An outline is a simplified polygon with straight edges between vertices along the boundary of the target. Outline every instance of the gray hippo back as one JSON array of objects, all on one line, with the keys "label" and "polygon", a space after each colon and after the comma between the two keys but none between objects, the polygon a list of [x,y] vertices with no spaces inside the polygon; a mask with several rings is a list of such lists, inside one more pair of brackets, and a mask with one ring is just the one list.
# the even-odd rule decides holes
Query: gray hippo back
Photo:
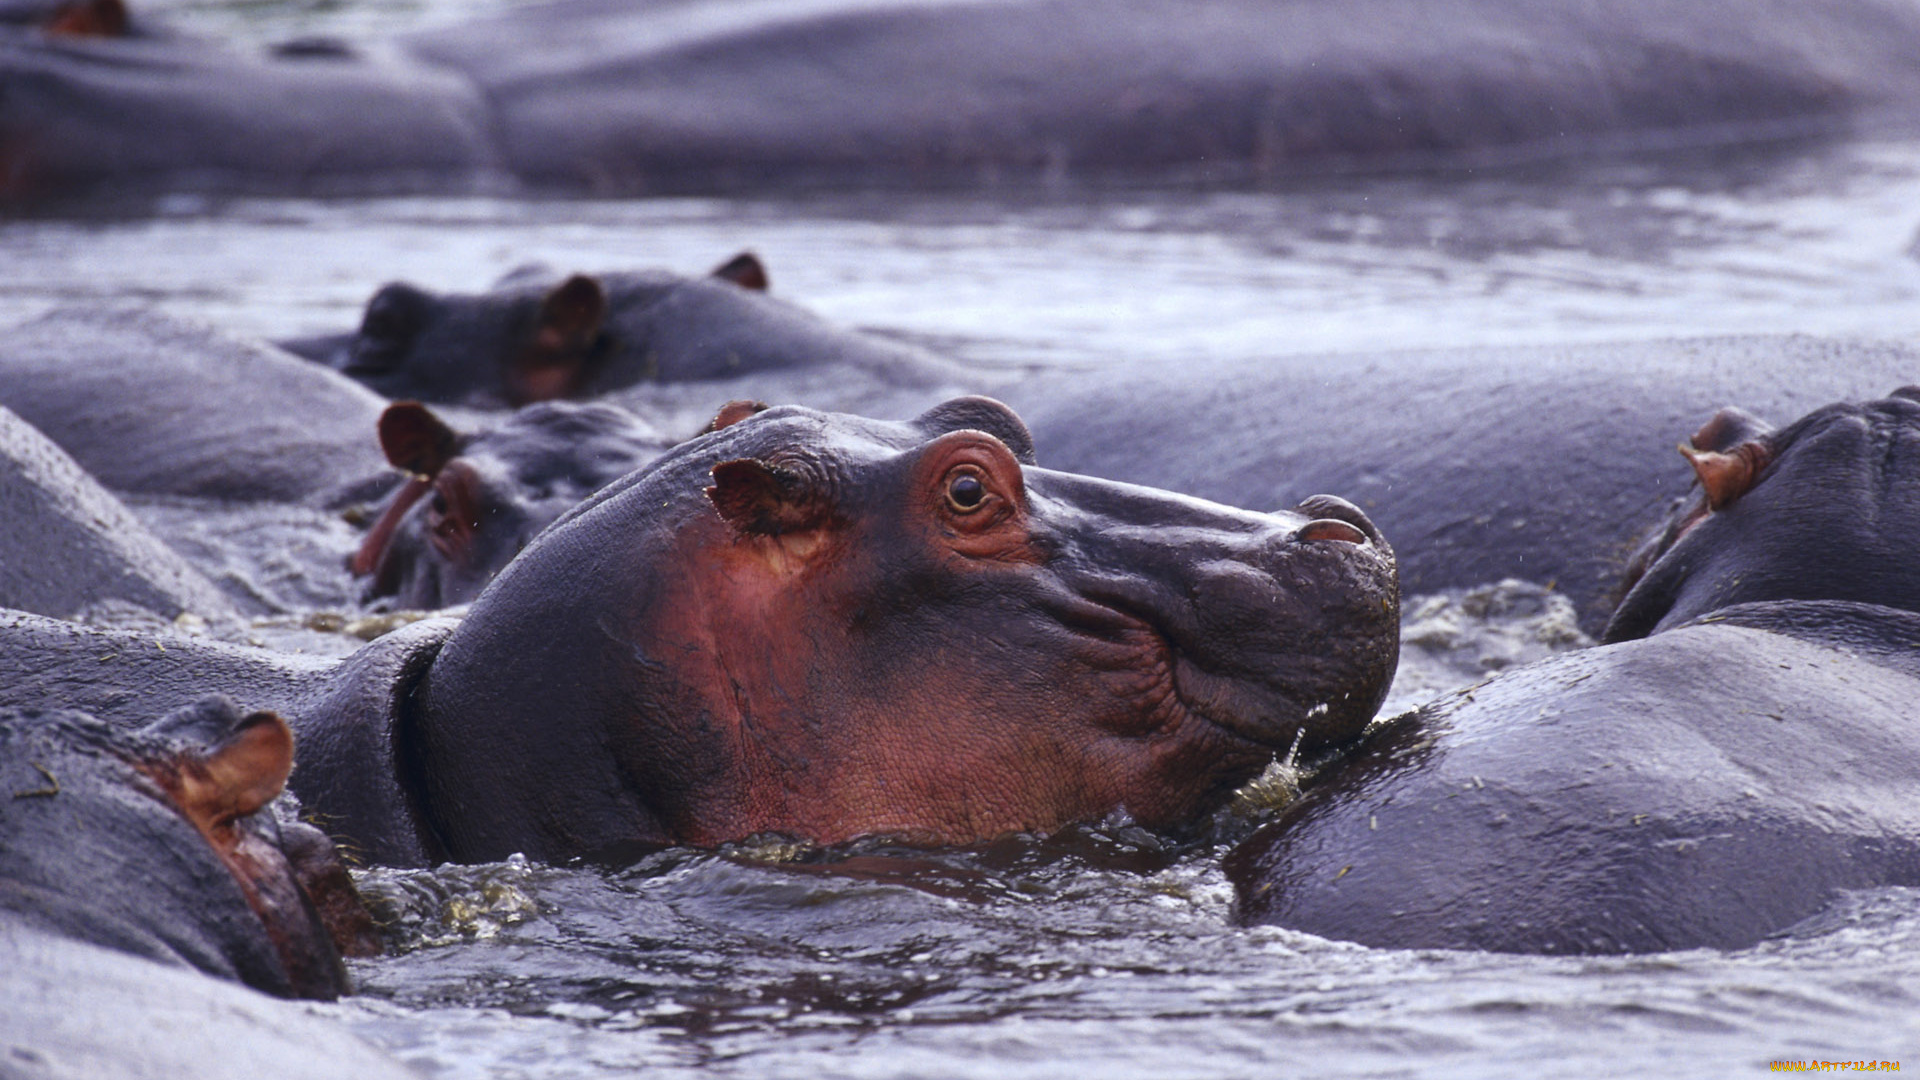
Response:
[{"label": "gray hippo back", "polygon": [[[1920,597],[1913,594],[1915,517],[1920,511],[1920,403],[1900,397],[1821,409],[1783,431],[1688,447],[1704,484],[1659,531],[1644,572],[1609,631],[1610,644],[1514,670],[1387,723],[1228,860],[1244,918],[1376,946],[1585,953],[1747,946],[1819,911],[1839,890],[1920,884]],[[1757,466],[1735,480],[1725,474],[1735,459]]]}]

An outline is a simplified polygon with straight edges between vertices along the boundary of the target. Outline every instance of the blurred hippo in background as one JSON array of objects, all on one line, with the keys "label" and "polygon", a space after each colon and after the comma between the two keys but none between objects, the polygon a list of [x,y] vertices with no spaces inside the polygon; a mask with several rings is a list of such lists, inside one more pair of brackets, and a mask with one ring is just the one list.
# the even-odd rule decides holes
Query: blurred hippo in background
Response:
[{"label": "blurred hippo in background", "polygon": [[285,722],[269,712],[244,713],[224,698],[194,703],[138,731],[113,728],[77,711],[0,709],[0,965],[0,1045],[7,1046],[7,1076],[81,1079],[106,1076],[287,1077],[412,1075],[342,1030],[262,996],[331,999],[351,990],[341,956],[376,956],[381,941],[330,841],[317,829],[296,819],[280,794],[292,763],[293,739]]},{"label": "blurred hippo in background", "polygon": [[823,843],[882,833],[926,843],[963,843],[1022,830],[1048,831],[1124,809],[1149,827],[1175,828],[1207,813],[1287,747],[1321,748],[1355,738],[1383,700],[1397,660],[1398,595],[1392,551],[1360,510],[1328,495],[1270,515],[1039,468],[1021,420],[997,401],[963,397],[901,424],[795,408],[730,407],[707,432],[605,488],[541,533],[478,598],[465,619],[416,622],[335,665],[208,645],[167,646],[18,615],[0,624],[0,699],[52,695],[110,718],[209,688],[238,693],[292,718],[303,752],[291,784],[307,806],[372,860],[402,864],[495,860],[515,851],[550,861],[642,843],[715,844],[769,831]]},{"label": "blurred hippo in background", "polygon": [[114,602],[135,605],[170,621],[183,615],[215,620],[233,617],[232,605],[219,589],[152,534],[125,506],[104,490],[64,452],[5,408],[0,406],[0,606],[65,618]]},{"label": "blurred hippo in background", "polygon": [[354,574],[366,577],[367,599],[389,597],[403,609],[431,609],[467,603],[539,532],[599,488],[661,456],[674,442],[628,411],[599,403],[549,402],[518,409],[495,426],[470,434],[460,434],[417,401],[390,405],[379,421],[380,440],[389,461],[410,476],[384,507],[350,563]]},{"label": "blurred hippo in background", "polygon": [[1726,400],[1744,400],[1771,414],[1798,415],[1827,402],[1877,393],[1920,372],[1920,350],[1904,344],[1791,336],[1279,357],[1260,365],[1231,360],[1116,361],[1097,373],[1051,372],[993,389],[1029,422],[1041,455],[1057,467],[1250,507],[1286,507],[1317,491],[1339,491],[1367,511],[1395,545],[1404,587],[1410,594],[1471,587],[1511,577],[1551,585],[1572,599],[1589,634],[1604,628],[1644,524],[1685,489],[1664,433],[1687,430]]},{"label": "blurred hippo in background", "polygon": [[725,0],[639,5],[610,0],[558,0],[370,46],[304,40],[254,54],[179,35],[104,37],[8,28],[0,43],[0,197],[57,196],[86,188],[210,188],[281,191],[464,190],[510,182],[534,188],[621,194],[883,185],[997,185],[1150,179],[1237,184],[1348,170],[1460,167],[1911,129],[1920,91],[1920,11],[1869,0],[1356,0],[1342,4],[1209,0],[956,0],[745,5]]},{"label": "blurred hippo in background", "polygon": [[490,407],[595,396],[641,383],[690,383],[765,376],[804,369],[834,369],[854,378],[911,388],[933,388],[961,378],[959,368],[921,349],[834,326],[794,305],[767,296],[767,271],[756,257],[744,252],[702,279],[661,271],[561,275],[537,266],[514,271],[483,295],[436,294],[407,283],[386,284],[369,301],[360,327],[354,334],[286,341],[283,347],[327,364],[389,398]]},{"label": "blurred hippo in background", "polygon": [[205,497],[240,502],[271,501],[337,505],[377,497],[397,481],[369,437],[387,402],[350,380],[270,346],[235,338],[189,321],[138,309],[63,308],[0,333],[0,403],[50,438],[104,486],[119,493]]},{"label": "blurred hippo in background", "polygon": [[1722,411],[1683,446],[1699,483],[1653,534],[1601,647],[1512,670],[1385,724],[1355,754],[1325,770],[1281,818],[1245,842],[1227,862],[1244,919],[1380,947],[1591,953],[1746,947],[1819,911],[1841,890],[1920,884],[1920,546],[1920,387],[1878,401],[1827,406],[1776,432],[1741,411]]},{"label": "blurred hippo in background", "polygon": [[494,173],[487,103],[468,79],[388,55],[362,54],[337,42],[299,42],[262,54],[183,34],[110,3],[59,4],[50,12],[0,20],[0,202],[59,198],[90,190],[215,189],[341,191],[472,188]]}]

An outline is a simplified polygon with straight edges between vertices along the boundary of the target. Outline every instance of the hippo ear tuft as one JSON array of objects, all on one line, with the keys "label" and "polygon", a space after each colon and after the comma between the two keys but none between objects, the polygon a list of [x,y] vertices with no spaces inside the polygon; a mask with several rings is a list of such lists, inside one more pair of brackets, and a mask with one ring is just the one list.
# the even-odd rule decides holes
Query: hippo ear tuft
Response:
[{"label": "hippo ear tuft", "polygon": [[742,288],[759,292],[768,292],[770,280],[764,265],[752,251],[743,251],[713,270],[709,276],[728,281]]},{"label": "hippo ear tuft", "polygon": [[724,461],[712,467],[713,484],[704,491],[721,516],[741,535],[777,535],[806,531],[826,523],[829,507],[801,474],[754,458]]},{"label": "hippo ear tuft", "polygon": [[703,428],[700,434],[709,434],[729,427],[751,416],[767,410],[769,406],[762,402],[750,400],[734,400],[723,405],[712,420]]},{"label": "hippo ear tuft", "polygon": [[1756,441],[1741,442],[1729,452],[1699,449],[1689,444],[1681,444],[1678,449],[1691,463],[1711,509],[1715,511],[1725,510],[1752,489],[1772,457],[1763,443]]},{"label": "hippo ear tuft", "polygon": [[383,412],[378,422],[379,441],[387,460],[396,467],[418,476],[433,477],[461,450],[465,440],[461,435],[442,421],[424,405],[416,401],[400,401],[389,405]]}]

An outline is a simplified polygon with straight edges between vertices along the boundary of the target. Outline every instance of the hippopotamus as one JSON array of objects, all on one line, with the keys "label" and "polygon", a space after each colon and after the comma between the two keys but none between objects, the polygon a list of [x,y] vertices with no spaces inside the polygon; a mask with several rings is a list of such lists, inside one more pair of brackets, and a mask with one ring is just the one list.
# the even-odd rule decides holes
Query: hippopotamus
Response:
[{"label": "hippopotamus", "polygon": [[106,601],[127,602],[169,619],[188,613],[207,620],[233,616],[232,606],[220,590],[152,534],[126,508],[56,446],[4,407],[0,407],[0,606],[65,618]]},{"label": "hippopotamus", "polygon": [[389,405],[379,423],[380,440],[389,461],[411,477],[389,500],[351,561],[351,570],[366,577],[367,599],[389,597],[406,609],[429,609],[467,603],[541,530],[601,487],[657,458],[675,442],[627,410],[601,403],[545,402],[517,410],[496,426],[462,435],[417,401]]},{"label": "hippopotamus", "polygon": [[99,187],[295,190],[318,192],[474,187],[495,174],[488,107],[470,80],[424,65],[331,43],[297,42],[261,55],[149,24],[131,24],[118,3],[66,4],[26,27],[0,25],[0,200],[62,197]]},{"label": "hippopotamus", "polygon": [[948,384],[962,374],[951,363],[913,346],[835,327],[805,310],[767,295],[767,271],[757,258],[743,252],[705,277],[691,278],[663,271],[560,275],[537,266],[516,270],[483,295],[437,294],[407,283],[388,283],[370,299],[359,330],[351,335],[291,340],[284,346],[335,368],[389,398],[496,408],[549,400],[592,397],[639,383],[710,382],[829,367],[888,385],[928,389]]},{"label": "hippopotamus", "polygon": [[338,505],[378,497],[397,480],[368,436],[388,402],[350,380],[268,345],[233,337],[189,321],[135,308],[72,308],[58,310],[0,333],[0,403],[51,439],[103,485],[114,492]]},{"label": "hippopotamus", "polygon": [[0,764],[8,789],[0,813],[8,843],[0,852],[0,919],[168,963],[179,964],[281,996],[332,999],[350,988],[341,955],[378,955],[380,940],[329,840],[315,827],[274,813],[270,805],[283,789],[293,761],[294,736],[284,720],[270,711],[243,713],[230,699],[215,696],[184,707],[137,731],[117,730],[82,712],[0,709]]},{"label": "hippopotamus", "polygon": [[1920,586],[1911,539],[1920,527],[1920,389],[1906,388],[1883,400],[1826,406],[1775,432],[1741,412],[1720,412],[1683,445],[1699,483],[1657,529],[1599,647],[1512,670],[1388,722],[1316,779],[1307,792],[1227,859],[1242,918],[1375,946],[1567,953],[1617,953],[1750,945],[1820,911],[1841,889],[1920,885],[1920,724]]},{"label": "hippopotamus", "polygon": [[292,787],[309,809],[375,861],[411,865],[437,860],[562,859],[642,843],[716,844],[769,831],[823,843],[876,833],[943,845],[1126,812],[1148,827],[1177,828],[1210,810],[1288,747],[1312,750],[1355,738],[1383,699],[1397,659],[1398,592],[1392,550],[1363,512],[1330,495],[1270,514],[1039,468],[1020,418],[995,400],[962,397],[906,422],[876,421],[793,406],[728,408],[705,433],[591,496],[536,537],[481,594],[464,618],[414,622],[336,665],[221,646],[128,638],[20,615],[0,624],[0,698],[57,693],[108,718],[210,687],[288,715],[302,742]]},{"label": "hippopotamus", "polygon": [[1910,127],[1920,81],[1908,60],[1920,47],[1920,14],[1869,0],[1371,0],[1341,8],[1240,0],[944,0],[911,4],[844,0],[798,6],[560,0],[407,36],[376,49],[302,42],[257,56],[175,36],[104,38],[17,32],[0,42],[0,155],[9,194],[47,193],[91,183],[313,190],[349,185],[442,190],[510,179],[528,187],[621,194],[887,184],[986,186],[1137,177],[1234,184],[1365,169],[1477,168],[1546,158],[1706,147]]},{"label": "hippopotamus", "polygon": [[1553,586],[1574,601],[1583,629],[1597,636],[1606,624],[1643,526],[1691,480],[1674,469],[1668,432],[1685,431],[1727,400],[1743,400],[1768,415],[1799,415],[1831,401],[1878,393],[1920,371],[1920,351],[1909,344],[1795,336],[1753,336],[1591,344],[1274,357],[1260,364],[1236,359],[1116,360],[1095,373],[1054,372],[990,388],[1025,417],[1044,458],[1061,468],[1252,507],[1290,506],[1314,491],[1338,491],[1366,510],[1395,545],[1404,587],[1411,595],[1474,587],[1511,577]]},{"label": "hippopotamus", "polygon": [[[0,913],[0,1045],[7,1046],[8,1076],[260,1075],[407,1075],[348,1034],[260,995],[329,1000],[351,989],[341,956],[377,956],[381,941],[330,840],[293,814],[281,793],[291,765],[294,738],[284,720],[269,711],[244,712],[228,699],[211,696],[137,730],[112,727],[79,711],[0,709]],[[312,1067],[315,1053],[326,1053],[327,1070]]]}]

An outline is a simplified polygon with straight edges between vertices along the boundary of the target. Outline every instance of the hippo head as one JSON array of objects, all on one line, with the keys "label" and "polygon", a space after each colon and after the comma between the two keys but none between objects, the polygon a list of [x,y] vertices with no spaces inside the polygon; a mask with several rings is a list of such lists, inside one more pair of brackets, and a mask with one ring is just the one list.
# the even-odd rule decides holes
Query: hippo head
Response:
[{"label": "hippo head", "polygon": [[1735,408],[1723,409],[1680,448],[1695,470],[1697,486],[1650,535],[1628,566],[1624,594],[1604,634],[1607,642],[1642,637],[1736,603],[1776,600],[1846,600],[1920,610],[1920,582],[1909,573],[1913,537],[1920,534],[1920,388],[1907,387],[1878,402],[1826,405],[1780,431]]},{"label": "hippo head", "polygon": [[455,858],[566,857],[632,841],[711,844],[770,830],[826,843],[871,833],[948,844],[1095,818],[1122,807],[1147,826],[1168,827],[1203,814],[1298,739],[1310,748],[1354,738],[1377,710],[1397,663],[1398,580],[1392,551],[1357,507],[1326,495],[1272,515],[1036,467],[1026,426],[998,401],[966,397],[899,424],[793,408],[728,408],[712,430],[589,499],[544,533],[490,585],[428,669],[404,732],[434,828]]},{"label": "hippo head", "polygon": [[0,769],[8,789],[0,799],[0,822],[9,841],[0,852],[0,907],[81,940],[192,966],[275,994],[330,999],[350,989],[340,955],[374,955],[380,950],[373,926],[328,838],[309,825],[278,817],[268,804],[280,795],[292,764],[293,738],[285,722],[270,712],[243,714],[226,698],[208,698],[136,733],[117,732],[82,713],[0,712]]},{"label": "hippo head", "polygon": [[[511,274],[483,295],[435,294],[404,282],[385,285],[368,301],[359,330],[329,359],[343,372],[387,397],[482,406],[517,405],[581,396],[591,391],[595,375],[619,352],[647,352],[646,341],[627,340],[647,322],[636,315],[687,284],[689,279],[668,272],[632,273],[607,278],[577,273],[557,282],[541,268],[533,267]],[[711,280],[764,291],[767,273],[755,257],[743,253],[714,270]]]},{"label": "hippo head", "polygon": [[474,435],[458,433],[417,402],[399,402],[387,408],[379,421],[380,440],[391,464],[413,475],[391,498],[351,561],[351,570],[367,578],[367,598],[393,597],[400,606],[423,610],[471,601],[492,577],[541,530],[596,489],[660,456],[672,443],[634,415],[611,405],[553,402],[520,408],[498,426]]}]

